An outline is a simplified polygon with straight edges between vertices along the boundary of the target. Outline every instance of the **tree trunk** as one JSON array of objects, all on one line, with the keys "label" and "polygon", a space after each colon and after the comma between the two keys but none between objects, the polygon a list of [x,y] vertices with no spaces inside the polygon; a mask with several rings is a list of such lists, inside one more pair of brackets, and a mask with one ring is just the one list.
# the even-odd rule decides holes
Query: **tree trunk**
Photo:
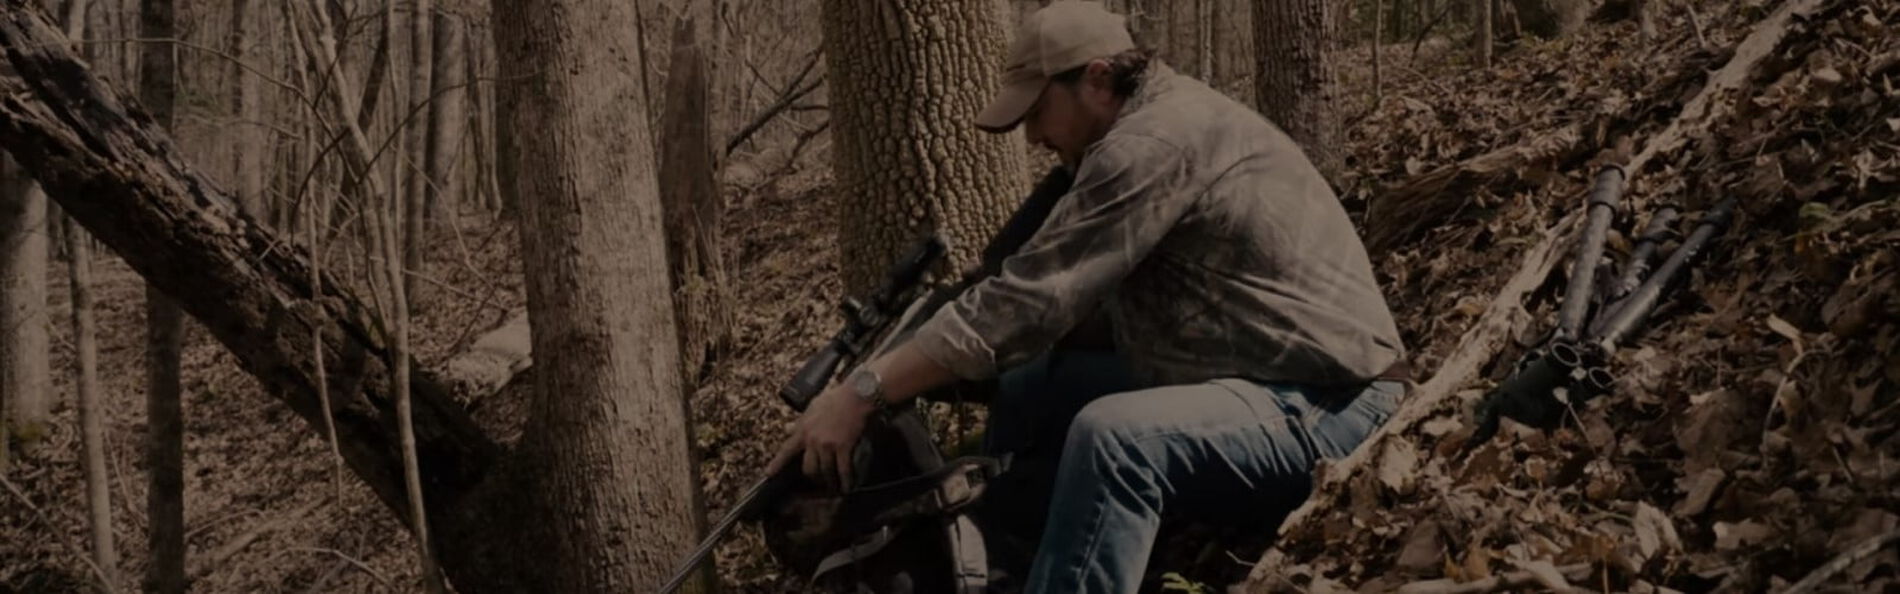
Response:
[{"label": "tree trunk", "polygon": [[12,159],[0,154],[0,439],[0,468],[6,464],[9,441],[34,442],[43,436],[51,398],[50,370],[47,355],[50,347],[47,324],[47,199],[28,172],[11,163]]},{"label": "tree trunk", "polygon": [[[534,129],[522,153],[559,167],[524,167],[530,221],[567,225],[525,225],[524,244],[554,248],[529,251],[529,269],[544,277],[530,282],[537,325],[545,372],[523,439],[509,456],[477,427],[431,372],[411,368],[415,437],[424,504],[443,569],[462,591],[640,591],[692,542],[685,427],[665,278],[657,197],[631,180],[650,180],[652,162],[639,108],[621,101],[634,96],[628,48],[617,37],[629,25],[624,9],[597,2],[608,18],[582,13],[559,29],[534,21],[577,14],[571,10],[515,10],[505,22],[528,30],[502,35],[525,100],[509,127]],[[367,308],[328,274],[312,274],[305,248],[238,214],[231,197],[187,165],[168,136],[147,118],[131,116],[118,91],[103,86],[27,0],[0,0],[0,135],[0,148],[14,154],[71,216],[195,318],[280,400],[315,427],[323,426],[318,381],[332,391],[338,447],[346,464],[397,517],[408,517],[386,339]],[[611,294],[614,317],[588,316],[596,302],[559,301],[564,297],[604,299]],[[574,76],[615,81],[610,85],[571,85]],[[620,57],[575,56],[578,48]],[[325,366],[321,377],[313,365],[319,349]],[[583,180],[587,185],[556,187],[559,180]],[[558,266],[546,262],[561,253],[570,257]]]},{"label": "tree trunk", "polygon": [[[659,197],[665,222],[667,260],[677,319],[682,394],[690,394],[725,344],[731,325],[733,306],[729,298],[721,247],[723,209],[716,179],[710,121],[709,70],[706,55],[696,41],[695,25],[691,19],[680,21],[674,35],[659,145]],[[703,534],[705,512],[697,481],[692,481],[694,534]],[[717,577],[712,563],[705,563],[695,589],[709,592]],[[692,468],[699,466],[698,453],[690,448]],[[682,414],[690,418],[691,411],[682,397]]]},{"label": "tree trunk", "polygon": [[1494,35],[1496,24],[1494,5],[1495,0],[1475,0],[1480,5],[1477,41],[1479,58],[1479,64],[1486,69],[1491,68],[1493,52],[1495,44]]},{"label": "tree trunk", "polygon": [[[1374,10],[1372,41],[1372,65],[1373,97],[1372,108],[1377,109],[1382,98],[1383,83],[1382,62],[1382,51],[1385,27],[1385,11],[1384,7],[1387,0],[1373,0]],[[1264,33],[1256,33],[1257,38]]]},{"label": "tree trunk", "polygon": [[994,0],[823,0],[824,50],[827,62],[839,211],[840,266],[848,292],[861,295],[873,289],[895,258],[925,233],[939,233],[949,241],[952,270],[964,270],[980,260],[979,251],[1026,189],[1021,135],[992,135],[977,130],[970,122],[997,90],[998,70],[1007,37]]},{"label": "tree trunk", "polygon": [[1582,25],[1590,7],[1589,0],[1512,0],[1522,27],[1531,34],[1546,39],[1553,39],[1568,35],[1573,32]]},{"label": "tree trunk", "polygon": [[462,138],[467,120],[466,103],[463,29],[458,17],[445,12],[434,15],[432,60],[431,69],[432,103],[428,110],[428,138],[423,152],[426,175],[421,212],[430,219],[453,215],[455,210],[442,203],[443,197],[455,197],[458,177],[454,170],[459,161]]},{"label": "tree trunk", "polygon": [[113,542],[112,519],[106,461],[105,412],[97,381],[96,327],[92,310],[90,239],[68,219],[66,234],[72,318],[76,356],[77,401],[80,415],[86,494],[93,558],[102,571],[105,591],[116,591],[118,562]]},{"label": "tree trunk", "polygon": [[679,320],[681,357],[687,393],[722,345],[731,322],[719,231],[723,215],[715,177],[710,131],[707,61],[690,22],[683,22],[675,33],[672,58],[666,81],[667,93],[659,146],[659,188],[666,221],[668,259]]},{"label": "tree trunk", "polygon": [[682,395],[660,201],[656,191],[637,47],[628,33],[638,23],[629,4],[570,0],[515,0],[495,3],[495,31],[502,80],[519,80],[505,127],[512,128],[519,162],[516,184],[535,364],[535,393],[516,459],[527,494],[514,514],[522,520],[514,547],[543,552],[548,562],[508,567],[521,590],[568,592],[648,591],[663,581],[671,565],[694,545],[698,535],[696,474],[690,462],[690,431]]},{"label": "tree trunk", "polygon": [[[185,531],[183,515],[183,476],[181,360],[184,315],[157,287],[146,286],[148,338],[146,355],[148,434],[145,450],[149,474],[147,510],[150,524],[149,543],[152,562],[148,566],[146,590],[167,594],[179,594],[185,590]],[[158,127],[168,130],[172,126],[176,93],[176,45],[145,42],[140,47],[140,100]],[[146,39],[168,39],[176,35],[174,0],[140,0],[140,36]]]},{"label": "tree trunk", "polygon": [[262,99],[258,77],[244,69],[240,64],[246,61],[260,61],[262,52],[252,52],[251,47],[257,43],[256,26],[259,21],[251,13],[253,0],[232,0],[230,7],[229,55],[233,58],[227,68],[234,124],[231,128],[235,133],[233,139],[233,185],[240,205],[246,213],[255,218],[265,217],[269,214],[265,197],[268,142],[264,127],[259,124],[264,116],[261,109]]},{"label": "tree trunk", "polygon": [[1326,0],[1262,0],[1253,11],[1256,29],[1255,37],[1260,66],[1257,82],[1260,110],[1269,120],[1282,127],[1303,150],[1328,180],[1334,180],[1339,172],[1339,148],[1334,144],[1338,122],[1334,102],[1336,91],[1330,53],[1331,34]]},{"label": "tree trunk", "polygon": [[503,207],[495,171],[495,141],[493,83],[485,79],[492,79],[492,61],[487,57],[492,51],[492,36],[484,29],[467,31],[465,57],[466,79],[472,85],[466,90],[471,122],[470,126],[474,164],[473,186],[484,207],[493,212],[501,212]]},{"label": "tree trunk", "polygon": [[434,120],[432,112],[436,107],[430,98],[434,89],[432,85],[434,36],[433,35],[433,0],[414,0],[414,11],[411,17],[411,74],[409,92],[409,109],[398,121],[398,125],[403,126],[406,138],[405,145],[395,153],[400,156],[416,155],[409,162],[397,164],[407,185],[391,185],[400,189],[404,207],[404,223],[401,234],[401,257],[406,274],[402,278],[405,294],[414,295],[416,284],[415,275],[423,272],[422,246],[426,243],[427,217],[425,209],[430,187],[437,182],[428,167],[427,146],[430,137],[428,124]]}]

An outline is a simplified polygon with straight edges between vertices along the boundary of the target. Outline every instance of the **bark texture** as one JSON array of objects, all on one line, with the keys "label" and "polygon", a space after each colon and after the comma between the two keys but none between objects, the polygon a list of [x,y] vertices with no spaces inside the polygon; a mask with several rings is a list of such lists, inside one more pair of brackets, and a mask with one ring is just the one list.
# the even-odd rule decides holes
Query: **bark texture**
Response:
[{"label": "bark texture", "polygon": [[1335,144],[1338,122],[1335,108],[1336,85],[1330,50],[1332,34],[1327,0],[1263,0],[1254,6],[1255,38],[1259,62],[1257,93],[1261,113],[1285,131],[1303,150],[1328,180],[1336,179],[1340,165],[1339,150]]},{"label": "bark texture", "polygon": [[435,14],[432,29],[431,104],[429,108],[428,137],[423,151],[427,182],[424,187],[423,212],[429,218],[452,216],[455,210],[442,202],[445,197],[455,197],[459,178],[455,172],[461,152],[462,140],[468,118],[466,107],[466,80],[464,28],[460,18],[445,12]]},{"label": "bark texture", "polygon": [[[181,372],[184,314],[160,289],[146,285],[148,338],[146,351],[148,432],[145,448],[149,485],[146,508],[150,524],[148,545],[152,561],[147,567],[144,590],[164,594],[181,594],[185,589],[185,530],[183,514],[183,424]],[[169,130],[173,124],[177,87],[176,45],[161,43],[140,44],[140,100],[158,128]],[[174,0],[140,0],[140,33],[144,39],[170,39],[176,34]]]},{"label": "bark texture", "polygon": [[259,87],[260,77],[244,70],[241,62],[266,57],[267,52],[252,50],[257,44],[258,17],[254,0],[231,0],[230,8],[229,53],[233,59],[227,68],[233,120],[233,189],[243,210],[254,218],[265,217],[268,211],[265,193],[268,145],[265,126],[260,125],[263,117],[264,94]]},{"label": "bark texture", "polygon": [[535,365],[535,397],[514,459],[526,492],[515,513],[523,519],[516,542],[550,561],[512,566],[520,590],[568,592],[645,592],[663,582],[671,565],[697,543],[697,480],[690,462],[688,423],[681,399],[679,364],[662,217],[640,76],[640,52],[629,33],[637,24],[631,4],[566,0],[513,0],[494,4],[501,79],[517,85],[506,125],[514,131],[519,176],[515,178]]},{"label": "bark texture", "polygon": [[1025,151],[1019,134],[993,135],[979,131],[970,123],[995,92],[1007,37],[995,0],[823,0],[822,15],[833,132],[836,188],[839,192],[841,271],[850,294],[870,292],[902,251],[926,233],[940,233],[951,245],[951,264],[959,271],[978,263],[980,249],[1028,188],[1024,172]]},{"label": "bark texture", "polygon": [[397,179],[405,180],[407,184],[391,184],[401,190],[404,208],[401,241],[401,260],[407,273],[402,278],[405,294],[413,295],[418,284],[413,275],[423,272],[422,246],[426,240],[427,218],[426,208],[434,180],[428,164],[427,147],[430,137],[428,124],[433,120],[431,112],[437,106],[431,101],[432,87],[434,37],[433,33],[432,0],[414,0],[413,11],[410,16],[411,34],[410,45],[412,66],[408,92],[409,105],[404,117],[399,119],[406,133],[405,147],[398,150],[397,155],[405,155],[408,162],[396,164],[401,172]]},{"label": "bark texture", "polygon": [[29,174],[0,154],[0,438],[0,467],[6,463],[9,441],[31,442],[44,433],[44,423],[50,411],[50,370],[47,358],[49,346],[47,319],[47,198]]},{"label": "bark texture", "polygon": [[667,252],[679,321],[681,358],[687,392],[723,344],[731,323],[731,305],[727,289],[719,232],[724,211],[716,182],[709,113],[709,77],[705,53],[696,42],[691,22],[684,22],[675,32],[659,146],[659,187],[666,218]]},{"label": "bark texture", "polygon": [[93,315],[90,240],[81,230],[69,224],[66,231],[71,309],[76,357],[77,400],[80,416],[86,495],[93,558],[103,574],[104,590],[116,591],[118,561],[113,539],[105,433],[106,415],[98,385],[96,326]]}]

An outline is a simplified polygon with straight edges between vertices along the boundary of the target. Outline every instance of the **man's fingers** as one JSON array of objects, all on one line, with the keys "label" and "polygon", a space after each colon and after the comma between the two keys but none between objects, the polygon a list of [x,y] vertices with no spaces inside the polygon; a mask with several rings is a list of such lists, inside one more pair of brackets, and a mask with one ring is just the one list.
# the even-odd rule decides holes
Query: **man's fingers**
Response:
[{"label": "man's fingers", "polygon": [[839,485],[839,492],[849,491],[852,487],[852,476],[853,466],[851,458],[851,447],[841,447],[835,449],[833,453]]},{"label": "man's fingers", "polygon": [[821,473],[820,460],[820,454],[810,447],[803,448],[802,469],[804,475],[815,480],[824,480]]}]

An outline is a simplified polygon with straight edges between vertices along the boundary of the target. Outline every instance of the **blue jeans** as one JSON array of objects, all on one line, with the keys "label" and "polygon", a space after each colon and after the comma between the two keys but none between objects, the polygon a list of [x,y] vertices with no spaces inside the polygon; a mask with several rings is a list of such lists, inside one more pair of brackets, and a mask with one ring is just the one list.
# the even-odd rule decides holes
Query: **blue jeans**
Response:
[{"label": "blue jeans", "polygon": [[[1164,510],[1193,510],[1226,523],[1273,524],[1308,497],[1315,460],[1345,456],[1391,415],[1404,388],[1400,382],[1375,382],[1362,389],[1320,389],[1228,379],[1128,391],[1126,368],[1110,353],[1056,353],[1004,374],[985,444],[995,453],[1018,453],[1010,473],[1016,482],[999,483],[986,497],[1004,522],[1027,511],[1041,513],[1042,533],[1026,586],[1028,592],[1135,592],[1139,588]],[[1052,474],[1038,463],[1050,457],[1047,438],[1024,433],[1066,424],[1068,430]],[[1048,495],[1037,492],[1050,482]],[[1072,421],[1062,414],[1075,409]]]}]

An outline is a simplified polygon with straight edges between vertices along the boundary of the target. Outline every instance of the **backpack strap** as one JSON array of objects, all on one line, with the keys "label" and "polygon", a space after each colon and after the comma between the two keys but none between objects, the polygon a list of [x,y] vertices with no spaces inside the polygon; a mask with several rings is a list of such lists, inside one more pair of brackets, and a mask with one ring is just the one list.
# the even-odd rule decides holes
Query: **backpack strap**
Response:
[{"label": "backpack strap", "polygon": [[821,559],[814,570],[809,583],[815,585],[826,575],[837,569],[851,565],[875,555],[893,542],[900,531],[900,527],[884,526],[874,533],[853,542],[845,548],[834,552]]},{"label": "backpack strap", "polygon": [[846,495],[840,506],[840,525],[855,532],[864,532],[916,517],[949,515],[961,510],[978,499],[991,479],[1006,470],[1007,459],[975,456],[953,459],[934,471],[856,489]]},{"label": "backpack strap", "polygon": [[953,567],[954,591],[960,594],[985,594],[989,586],[988,556],[984,539],[976,523],[966,514],[959,514],[945,523],[945,530]]}]

